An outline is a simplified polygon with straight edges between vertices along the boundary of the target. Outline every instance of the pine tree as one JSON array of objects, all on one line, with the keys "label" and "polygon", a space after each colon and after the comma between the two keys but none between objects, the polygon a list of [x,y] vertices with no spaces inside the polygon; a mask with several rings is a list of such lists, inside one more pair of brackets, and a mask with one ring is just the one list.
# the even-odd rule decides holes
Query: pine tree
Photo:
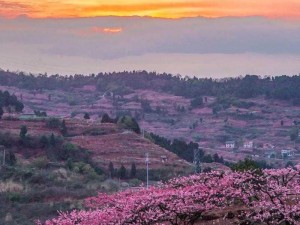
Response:
[{"label": "pine tree", "polygon": [[90,117],[89,113],[86,112],[84,115],[84,119],[90,119]]},{"label": "pine tree", "polygon": [[63,120],[61,126],[61,132],[64,137],[67,133],[67,128],[65,122],[65,120]]},{"label": "pine tree", "polygon": [[131,166],[131,169],[130,174],[131,178],[135,178],[136,174],[136,164],[133,162]]},{"label": "pine tree", "polygon": [[55,146],[56,144],[56,142],[54,134],[52,133],[50,137],[50,144],[51,146]]},{"label": "pine tree", "polygon": [[27,131],[27,127],[24,125],[22,125],[20,131],[20,135],[21,139],[24,139],[26,137]]},{"label": "pine tree", "polygon": [[119,178],[122,179],[126,178],[126,173],[127,173],[126,169],[123,164],[122,164],[119,170]]},{"label": "pine tree", "polygon": [[110,178],[113,178],[114,174],[114,167],[112,162],[110,162],[109,165],[109,174]]},{"label": "pine tree", "polygon": [[43,148],[47,146],[48,146],[49,142],[47,137],[44,135],[40,138],[40,142]]}]

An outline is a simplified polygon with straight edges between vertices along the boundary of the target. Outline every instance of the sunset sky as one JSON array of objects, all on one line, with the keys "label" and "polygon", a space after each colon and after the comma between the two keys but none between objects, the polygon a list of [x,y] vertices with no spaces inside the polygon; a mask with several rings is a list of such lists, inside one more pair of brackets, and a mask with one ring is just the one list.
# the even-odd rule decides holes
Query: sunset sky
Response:
[{"label": "sunset sky", "polygon": [[138,70],[144,69],[152,71],[178,73],[185,75],[224,77],[249,74],[276,75],[286,74],[291,75],[300,73],[300,0],[175,0],[171,1],[163,0],[150,1],[144,0],[117,0],[113,1],[89,0],[0,0],[0,68],[38,73],[60,73],[64,74],[81,73],[85,74],[103,71]]},{"label": "sunset sky", "polygon": [[35,0],[0,0],[0,11],[1,15],[9,18],[21,15],[26,15],[33,18],[47,18],[84,17],[107,16],[145,16],[169,18],[192,17],[200,16],[211,17],[236,16],[264,16],[274,18],[278,17],[287,18],[300,18],[300,1],[296,0],[171,0],[158,0],[154,1],[144,0],[113,0],[109,1],[97,0]]}]

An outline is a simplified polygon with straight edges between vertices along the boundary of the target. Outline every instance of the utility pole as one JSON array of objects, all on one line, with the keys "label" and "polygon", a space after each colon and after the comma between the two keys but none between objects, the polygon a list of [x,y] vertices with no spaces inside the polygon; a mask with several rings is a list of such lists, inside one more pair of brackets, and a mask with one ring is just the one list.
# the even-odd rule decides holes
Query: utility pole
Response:
[{"label": "utility pole", "polygon": [[195,171],[194,171],[196,174],[201,172],[200,163],[200,149],[198,148],[196,149],[194,149],[194,163]]},{"label": "utility pole", "polygon": [[142,129],[142,135],[144,139],[145,137],[145,131],[146,130]]},{"label": "utility pole", "polygon": [[146,153],[146,161],[145,159],[146,165],[146,181],[147,183],[146,184],[147,190],[149,186],[149,153]]}]

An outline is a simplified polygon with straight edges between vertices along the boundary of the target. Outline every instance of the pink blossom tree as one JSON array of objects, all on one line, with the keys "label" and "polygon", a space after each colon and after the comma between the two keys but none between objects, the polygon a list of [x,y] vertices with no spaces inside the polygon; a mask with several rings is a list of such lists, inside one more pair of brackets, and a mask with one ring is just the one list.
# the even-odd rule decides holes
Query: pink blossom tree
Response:
[{"label": "pink blossom tree", "polygon": [[[204,213],[221,210],[229,206],[234,206],[238,204],[243,205],[245,209],[240,215],[250,219],[253,222],[265,224],[279,224],[284,221],[287,224],[299,224],[300,210],[300,204],[298,203],[300,191],[300,181],[299,168],[294,169],[288,168],[289,169],[254,171],[240,172],[234,172],[226,174],[218,172],[207,173],[174,179],[157,187],[152,187],[148,189],[142,189],[138,191],[129,190],[109,195],[100,192],[97,196],[86,199],[86,206],[89,210],[73,211],[69,213],[62,213],[56,218],[45,222],[44,225],[123,225],[131,224],[148,225],[162,224],[181,225],[192,225],[201,220]],[[39,221],[38,225],[43,225]]]}]

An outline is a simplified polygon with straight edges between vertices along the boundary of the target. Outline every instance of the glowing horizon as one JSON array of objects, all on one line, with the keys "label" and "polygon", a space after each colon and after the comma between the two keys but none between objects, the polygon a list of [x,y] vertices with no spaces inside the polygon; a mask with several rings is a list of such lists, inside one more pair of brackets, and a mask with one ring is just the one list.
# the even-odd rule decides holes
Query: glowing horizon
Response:
[{"label": "glowing horizon", "polygon": [[31,18],[76,18],[87,17],[110,16],[144,16],[164,18],[201,17],[229,17],[260,16],[272,18],[300,19],[300,2],[296,0],[259,0],[261,1],[246,0],[242,2],[239,0],[185,0],[176,0],[171,2],[167,0],[159,0],[152,4],[147,0],[115,0],[108,3],[104,1],[90,0],[83,1],[75,0],[46,0],[42,2],[35,0],[0,0],[0,16],[7,18],[14,18],[25,15]]}]

